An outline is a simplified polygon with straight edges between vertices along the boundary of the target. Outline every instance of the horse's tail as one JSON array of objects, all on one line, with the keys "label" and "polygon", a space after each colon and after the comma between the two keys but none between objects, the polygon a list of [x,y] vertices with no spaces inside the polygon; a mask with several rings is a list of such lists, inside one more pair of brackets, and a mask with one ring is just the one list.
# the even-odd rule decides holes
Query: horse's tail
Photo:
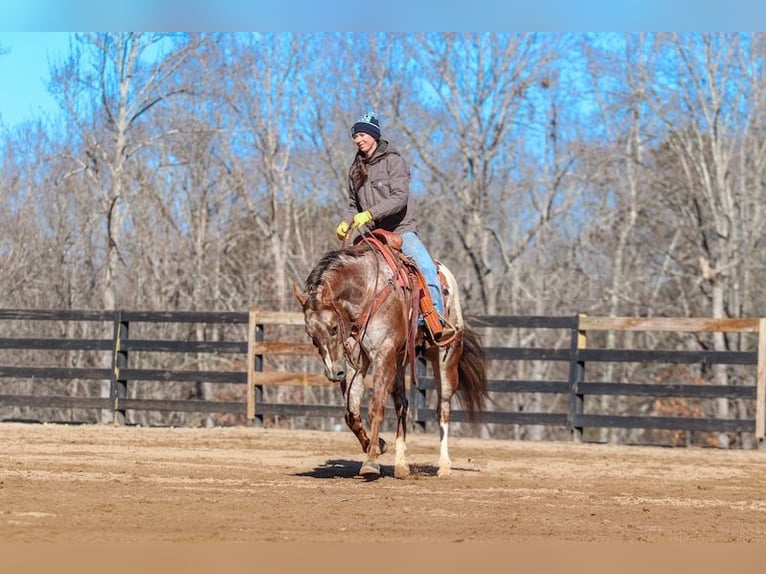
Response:
[{"label": "horse's tail", "polygon": [[464,326],[462,337],[463,348],[458,367],[458,386],[457,393],[460,400],[467,411],[471,424],[478,422],[480,413],[484,412],[488,398],[485,358],[484,352],[479,335],[468,327]]}]

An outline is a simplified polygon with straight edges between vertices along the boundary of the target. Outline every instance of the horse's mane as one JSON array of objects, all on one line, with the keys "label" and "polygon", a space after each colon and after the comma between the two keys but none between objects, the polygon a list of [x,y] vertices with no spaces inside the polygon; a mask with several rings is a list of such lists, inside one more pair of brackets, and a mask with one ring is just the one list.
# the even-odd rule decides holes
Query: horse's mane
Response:
[{"label": "horse's mane", "polygon": [[315,295],[323,282],[326,273],[337,270],[367,254],[371,250],[361,244],[356,246],[334,250],[326,252],[309,274],[305,283],[305,291],[311,297]]}]

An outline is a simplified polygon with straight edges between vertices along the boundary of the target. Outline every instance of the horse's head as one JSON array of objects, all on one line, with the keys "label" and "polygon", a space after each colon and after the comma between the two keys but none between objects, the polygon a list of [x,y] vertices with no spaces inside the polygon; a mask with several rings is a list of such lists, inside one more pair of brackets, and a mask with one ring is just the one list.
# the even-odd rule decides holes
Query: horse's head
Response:
[{"label": "horse's head", "polygon": [[325,302],[323,298],[314,293],[307,295],[297,285],[293,284],[294,293],[303,308],[306,333],[318,351],[324,366],[326,376],[330,381],[340,382],[344,380],[347,372],[347,364],[344,344],[348,333],[339,307],[335,304]]}]

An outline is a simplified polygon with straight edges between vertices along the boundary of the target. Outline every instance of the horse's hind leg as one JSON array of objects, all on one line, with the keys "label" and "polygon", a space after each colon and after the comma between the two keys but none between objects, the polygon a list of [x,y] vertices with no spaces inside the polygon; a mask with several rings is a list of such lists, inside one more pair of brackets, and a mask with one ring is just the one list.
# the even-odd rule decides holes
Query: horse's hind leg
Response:
[{"label": "horse's hind leg", "polygon": [[408,408],[408,401],[404,381],[404,367],[397,370],[397,377],[393,394],[393,398],[397,416],[397,424],[395,448],[395,455],[394,476],[397,478],[405,478],[409,476],[410,472],[409,466],[406,460],[406,431]]},{"label": "horse's hind leg", "polygon": [[438,401],[437,412],[440,436],[440,448],[439,465],[437,473],[440,477],[450,476],[451,470],[451,460],[449,454],[449,426],[451,415],[451,399],[457,390],[458,380],[458,369],[459,357],[462,350],[462,343],[459,339],[446,350],[440,348],[436,354],[436,360],[432,362],[436,387],[438,391]]}]

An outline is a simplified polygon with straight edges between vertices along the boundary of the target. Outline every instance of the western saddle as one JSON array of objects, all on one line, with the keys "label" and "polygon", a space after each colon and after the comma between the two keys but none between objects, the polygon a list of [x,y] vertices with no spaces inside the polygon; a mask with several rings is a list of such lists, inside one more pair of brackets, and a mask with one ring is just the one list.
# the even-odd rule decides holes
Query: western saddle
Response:
[{"label": "western saddle", "polygon": [[[434,306],[428,285],[422,273],[411,259],[402,252],[402,239],[399,234],[381,229],[374,229],[355,238],[353,245],[366,244],[371,248],[377,250],[392,270],[397,285],[411,293],[412,306],[411,311],[411,334],[415,334],[418,324],[418,316],[422,317],[426,335],[430,342],[438,346],[446,346],[453,342],[457,335],[456,329],[450,324],[448,316],[440,317]],[[442,292],[448,295],[448,289],[443,275],[439,271],[438,276],[441,283]],[[445,316],[448,314],[445,305]],[[437,260],[437,269],[439,265]]]}]

